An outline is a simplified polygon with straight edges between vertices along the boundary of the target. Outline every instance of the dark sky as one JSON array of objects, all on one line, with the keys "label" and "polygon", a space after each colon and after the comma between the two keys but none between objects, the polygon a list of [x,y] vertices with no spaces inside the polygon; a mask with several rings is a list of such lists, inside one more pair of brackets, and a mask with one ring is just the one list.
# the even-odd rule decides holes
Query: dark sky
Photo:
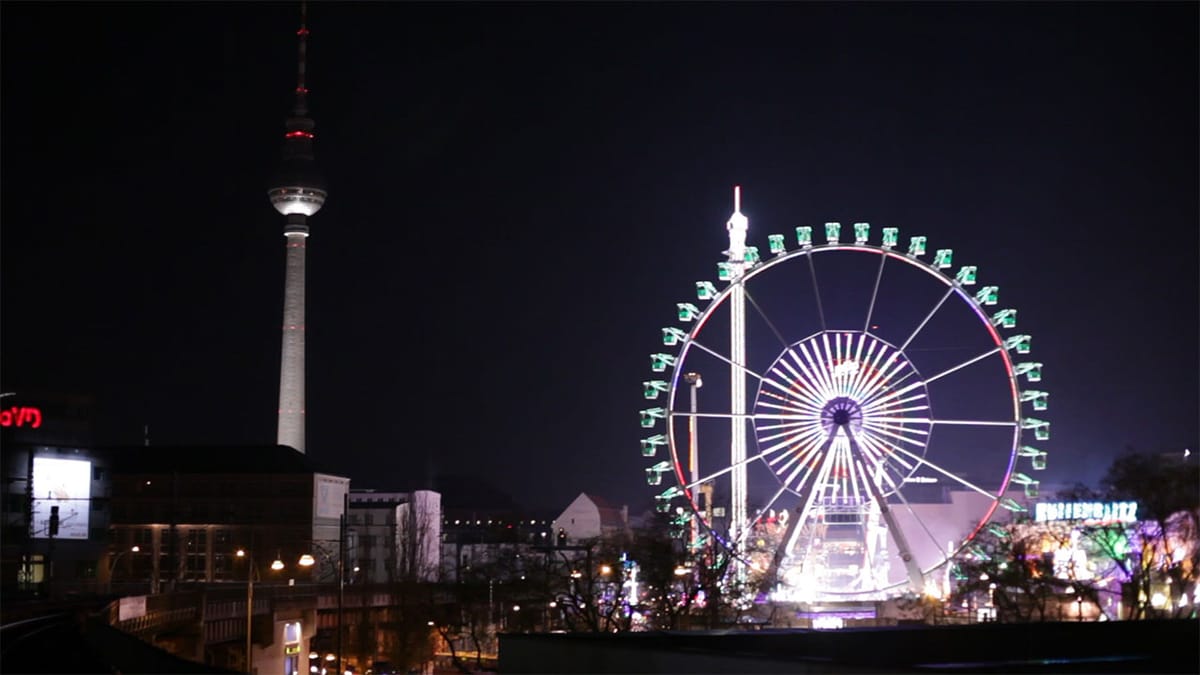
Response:
[{"label": "dark sky", "polygon": [[[802,224],[866,221],[929,237],[930,249],[950,246],[1018,310],[1051,394],[1051,479],[1094,481],[1126,444],[1149,450],[1197,449],[1198,394],[1198,5],[1194,3],[849,3],[439,4],[310,4],[309,82],[318,162],[330,185],[330,202],[312,221],[308,252],[308,452],[363,487],[408,488],[428,470],[479,474],[530,506],[559,509],[583,489],[642,506],[647,500],[636,413],[660,332],[699,279],[715,279],[734,184],[742,184],[752,245]],[[156,444],[274,442],[284,250],[281,221],[264,194],[278,159],[295,73],[296,4],[9,3],[0,7],[2,174],[2,389],[89,393],[98,401],[97,443],[139,443],[146,423]]]}]

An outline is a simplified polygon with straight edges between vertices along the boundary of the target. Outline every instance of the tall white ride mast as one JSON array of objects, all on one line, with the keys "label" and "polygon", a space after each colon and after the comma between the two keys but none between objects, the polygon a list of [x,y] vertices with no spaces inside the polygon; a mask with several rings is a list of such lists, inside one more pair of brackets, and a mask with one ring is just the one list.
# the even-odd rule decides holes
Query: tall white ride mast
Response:
[{"label": "tall white ride mast", "polygon": [[746,255],[745,244],[748,227],[748,219],[740,210],[740,186],[734,186],[734,211],[727,223],[729,240],[728,259],[731,289],[730,296],[730,350],[731,442],[730,446],[731,482],[729,524],[729,540],[736,543],[745,534],[739,530],[747,523],[746,445],[746,391],[745,296],[742,282],[746,267]]}]

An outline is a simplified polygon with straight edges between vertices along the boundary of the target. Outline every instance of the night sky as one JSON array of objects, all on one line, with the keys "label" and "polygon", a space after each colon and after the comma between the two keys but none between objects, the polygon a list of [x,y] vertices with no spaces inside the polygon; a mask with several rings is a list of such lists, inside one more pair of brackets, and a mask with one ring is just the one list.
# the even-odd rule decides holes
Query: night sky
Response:
[{"label": "night sky", "polygon": [[[1001,288],[1003,306],[1017,307],[1050,395],[1049,480],[1093,482],[1126,445],[1149,451],[1197,449],[1198,365],[1198,5],[1194,3],[845,3],[443,4],[310,3],[309,83],[318,164],[329,182],[330,201],[310,222],[307,288],[308,453],[361,488],[410,488],[432,472],[480,475],[530,507],[561,509],[581,490],[642,507],[651,500],[638,447],[642,381],[678,301],[692,300],[695,280],[715,280],[735,183],[743,186],[750,243],[765,249],[768,234],[831,221],[899,227],[902,239],[921,233]],[[96,398],[96,444],[139,444],[147,423],[153,445],[274,443],[284,263],[283,221],[265,197],[279,157],[295,76],[296,3],[11,3],[2,4],[0,388],[82,393]]]}]

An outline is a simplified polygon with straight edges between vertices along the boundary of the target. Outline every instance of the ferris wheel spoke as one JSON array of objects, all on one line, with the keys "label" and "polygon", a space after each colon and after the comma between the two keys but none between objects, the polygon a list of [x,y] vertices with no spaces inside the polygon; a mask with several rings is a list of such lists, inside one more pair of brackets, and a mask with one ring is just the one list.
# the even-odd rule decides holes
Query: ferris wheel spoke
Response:
[{"label": "ferris wheel spoke", "polygon": [[[815,471],[810,471],[794,490],[798,494],[803,494],[803,488],[809,477],[816,476],[812,483],[808,485],[808,490],[804,497],[803,505],[798,515],[798,520],[790,538],[785,542],[784,551],[789,552],[794,548],[796,541],[808,525],[814,503],[818,497],[826,492],[827,478],[829,467],[828,449],[833,444],[833,432],[821,446],[826,456],[826,461],[821,463],[820,467]],[[807,558],[807,550],[800,555],[802,559]],[[790,484],[792,475],[784,484]]]},{"label": "ferris wheel spoke", "polygon": [[778,366],[773,366],[770,372],[773,376],[783,379],[786,386],[772,379],[763,380],[789,396],[804,400],[819,408],[824,402],[812,391],[812,387],[803,381],[803,377],[797,372],[785,361],[780,361],[792,377],[785,373],[781,372]]},{"label": "ferris wheel spoke", "polygon": [[[915,381],[897,389],[884,389],[878,390],[882,395],[866,398],[861,405],[864,409],[868,407],[874,407],[905,395],[909,392],[924,386],[927,383],[923,381]],[[915,372],[910,370],[910,373]]]},{"label": "ferris wheel spoke", "polygon": [[764,321],[783,347],[787,347],[788,343],[783,336],[763,310],[754,299],[743,284],[743,292],[746,299]]},{"label": "ferris wheel spoke", "polygon": [[[886,349],[880,348],[880,343],[873,338],[868,345],[865,359],[863,358],[862,349],[866,338],[866,334],[861,334],[855,358],[855,362],[859,364],[849,383],[847,395],[856,400],[861,400],[863,389],[867,382],[874,380],[872,373],[876,372],[878,361]],[[869,365],[863,367],[864,362]]]},{"label": "ferris wheel spoke", "polygon": [[805,425],[802,429],[793,428],[788,428],[773,434],[764,435],[759,438],[760,443],[769,443],[777,440],[781,438],[787,438],[787,443],[791,443],[808,435],[814,433],[819,433],[822,428],[818,425]]},{"label": "ferris wheel spoke", "polygon": [[[1017,421],[1007,420],[955,420],[935,419],[923,417],[895,417],[871,416],[871,423],[909,423],[935,425],[984,426],[1004,426],[1011,427],[1016,425]],[[908,410],[928,409],[928,405],[918,407],[895,410],[889,412],[902,412]]]},{"label": "ferris wheel spoke", "polygon": [[892,445],[881,439],[877,439],[869,434],[860,434],[861,447],[870,455],[873,462],[878,462],[885,471],[889,469],[901,473],[893,468],[892,464],[899,465],[908,471],[912,471],[916,466],[899,454],[891,450]]},{"label": "ferris wheel spoke", "polygon": [[868,424],[864,422],[863,428],[868,430],[872,433],[891,438],[923,448],[926,444],[921,440],[909,438],[902,433],[912,433],[916,435],[928,435],[927,431],[892,425],[876,424]]},{"label": "ferris wheel spoke", "polygon": [[[776,474],[780,476],[785,472],[793,471],[788,479],[782,481],[784,485],[789,485],[796,474],[806,466],[810,469],[820,464],[821,460],[820,453],[825,451],[821,449],[826,446],[818,436],[808,439],[801,449],[797,443],[797,452],[781,454],[772,460],[768,460],[768,464],[774,467]],[[794,465],[798,469],[791,469]]]},{"label": "ferris wheel spoke", "polygon": [[795,399],[790,400],[770,394],[769,392],[764,392],[767,397],[775,400],[764,400],[760,398],[758,403],[758,407],[781,411],[785,414],[790,413],[790,417],[797,418],[806,417],[819,418],[820,412],[820,408],[808,402]]},{"label": "ferris wheel spoke", "polygon": [[902,389],[894,389],[915,374],[915,369],[910,368],[902,375],[893,381],[902,368],[908,365],[906,361],[900,358],[899,352],[893,352],[883,367],[877,370],[873,376],[856,395],[856,400],[861,400],[864,407],[886,392],[893,391],[899,396],[916,387],[911,384]]},{"label": "ferris wheel spoke", "polygon": [[753,526],[761,522],[763,516],[769,513],[769,512],[779,498],[788,489],[784,486],[781,486],[770,499],[764,507],[760,510],[759,515],[755,516],[744,530],[748,532]]},{"label": "ferris wheel spoke", "polygon": [[827,327],[820,294],[815,267],[811,251],[806,257],[808,261],[809,268],[813,285],[813,289],[821,325],[823,332]]},{"label": "ferris wheel spoke", "polygon": [[765,451],[753,456],[750,456],[739,462],[730,464],[730,465],[703,477],[683,485],[684,488],[690,490],[732,472],[738,468],[760,459],[769,453]]},{"label": "ferris wheel spoke", "polygon": [[951,285],[939,301],[903,344],[899,347],[899,351],[903,352],[907,347],[915,338],[954,292],[954,287]]},{"label": "ferris wheel spoke", "polygon": [[998,346],[969,359],[962,363],[947,369],[925,380],[925,384],[931,383],[941,378],[995,354],[1000,353],[1002,348]]},{"label": "ferris wheel spoke", "polygon": [[880,262],[866,318],[863,329],[864,333],[870,329],[871,320],[878,293],[880,286],[885,263],[887,259],[887,255],[880,255]]},{"label": "ferris wheel spoke", "polygon": [[812,407],[777,404],[773,401],[765,401],[759,400],[758,407],[779,412],[758,412],[750,415],[750,419],[779,419],[796,420],[811,420],[816,423],[821,417],[821,412]]},{"label": "ferris wheel spoke", "polygon": [[[800,481],[792,488],[797,494],[801,493],[807,484],[810,488],[810,495],[817,490],[824,491],[832,464],[833,454],[829,450],[833,443],[834,438],[832,432],[823,443],[816,443],[809,454],[815,461],[811,463],[802,464],[792,471],[783,482],[784,485],[791,485],[802,472],[804,474]],[[809,479],[815,476],[815,480],[809,485]]]},{"label": "ferris wheel spoke", "polygon": [[910,396],[891,400],[881,403],[878,402],[862,406],[864,415],[874,414],[877,408],[881,414],[894,410],[893,406],[898,406],[918,400],[926,400],[927,396],[922,392]]},{"label": "ferris wheel spoke", "polygon": [[[833,385],[827,373],[820,363],[820,359],[813,356],[804,343],[799,343],[800,351],[799,356],[794,349],[789,349],[788,354],[792,360],[807,376],[810,382],[815,383],[825,397],[832,398]],[[799,357],[803,355],[803,362]]]},{"label": "ferris wheel spoke", "polygon": [[[780,359],[777,365],[772,367],[771,373],[786,379],[785,380],[794,386],[792,391],[819,407],[823,405],[824,399],[819,395],[820,383],[803,366],[797,359],[796,363],[806,372],[801,373],[786,359]],[[780,365],[787,371],[786,375],[779,370]],[[794,353],[789,350],[788,354],[795,360]]]},{"label": "ferris wheel spoke", "polygon": [[741,364],[736,363],[718,352],[695,340],[691,340],[688,344],[696,347],[729,365],[734,368],[741,370],[744,373],[752,376],[761,381],[766,381],[765,377]]},{"label": "ferris wheel spoke", "polygon": [[889,476],[884,474],[883,478],[892,486],[894,492],[905,507],[908,512],[927,536],[935,545],[935,549],[941,552],[942,548],[941,544],[905,497],[902,488]]},{"label": "ferris wheel spoke", "polygon": [[924,465],[934,470],[948,478],[985,496],[993,500],[1000,500],[1000,495],[992,493],[957,475],[945,469],[923,457],[915,454],[901,447],[897,446],[894,448],[899,452],[911,458],[920,464]]},{"label": "ferris wheel spoke", "polygon": [[[792,455],[796,460],[800,460],[812,454],[815,446],[819,445],[819,440],[815,440],[821,435],[822,431],[820,428],[792,435],[788,439],[774,444],[762,450],[760,457],[778,453],[775,458],[767,460],[768,465],[774,465],[788,457],[788,453],[780,453],[781,450],[790,449],[794,451]],[[784,470],[793,463],[788,460],[780,470]]]}]

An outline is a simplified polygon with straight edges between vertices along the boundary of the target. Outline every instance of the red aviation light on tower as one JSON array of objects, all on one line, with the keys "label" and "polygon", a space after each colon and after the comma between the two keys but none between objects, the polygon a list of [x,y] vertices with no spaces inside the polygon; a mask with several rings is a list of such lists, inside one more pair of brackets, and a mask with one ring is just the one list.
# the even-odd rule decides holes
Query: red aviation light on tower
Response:
[{"label": "red aviation light on tower", "polygon": [[285,134],[285,138],[303,138],[312,139],[314,136],[314,134],[310,132],[301,130],[293,130],[295,131],[290,131]]}]

